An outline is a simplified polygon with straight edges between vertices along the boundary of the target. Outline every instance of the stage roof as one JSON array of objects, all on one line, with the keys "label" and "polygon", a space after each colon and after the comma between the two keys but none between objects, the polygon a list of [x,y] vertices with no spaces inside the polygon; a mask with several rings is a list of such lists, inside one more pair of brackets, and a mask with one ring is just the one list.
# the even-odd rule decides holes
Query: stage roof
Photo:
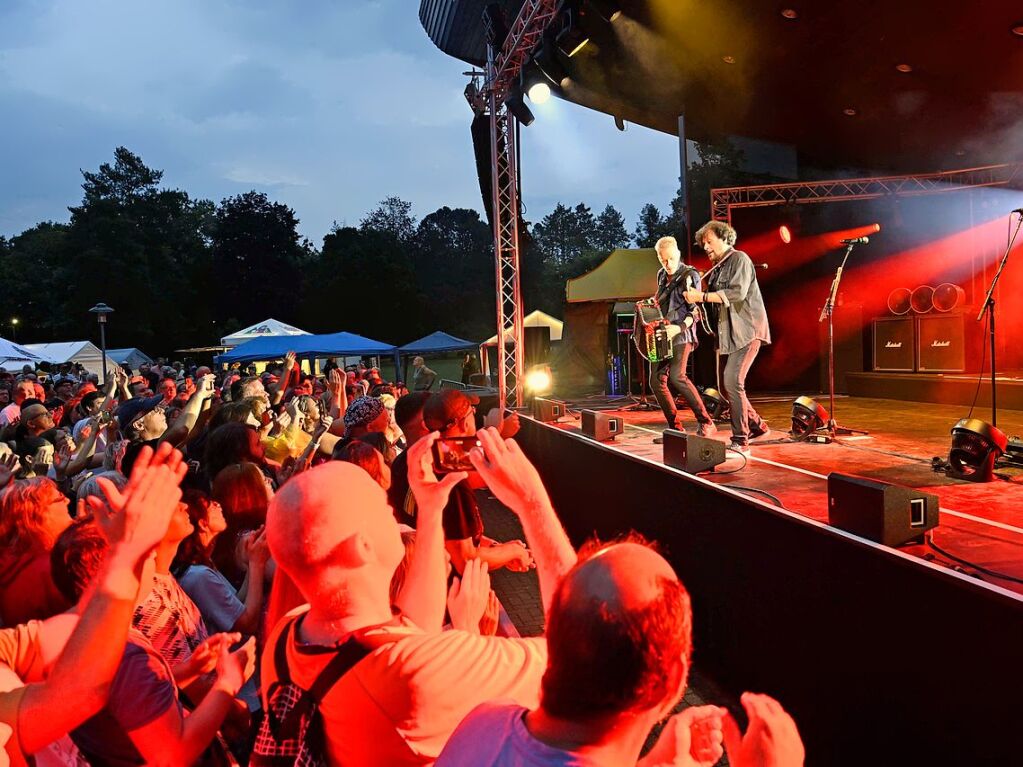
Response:
[{"label": "stage roof", "polygon": [[[622,0],[623,15],[609,24],[582,4],[591,43],[566,62],[571,80],[561,95],[564,99],[671,134],[678,134],[678,115],[685,112],[687,137],[701,141],[741,136],[797,146],[800,162],[824,169],[854,169],[924,172],[1023,159],[1023,37],[1011,31],[1023,22],[1023,8],[1017,0],[988,0],[974,3],[955,0],[863,0],[853,3],[768,3],[761,0]],[[421,0],[420,21],[436,45],[452,56],[477,65],[486,57],[480,15],[488,0]],[[510,19],[514,19],[522,0],[504,0]],[[794,20],[781,14],[787,8],[796,12]]]},{"label": "stage roof", "polygon": [[593,301],[613,301],[648,298],[654,295],[657,289],[656,253],[653,248],[640,249],[616,249],[600,264],[589,272],[566,282],[566,300],[570,303]]}]

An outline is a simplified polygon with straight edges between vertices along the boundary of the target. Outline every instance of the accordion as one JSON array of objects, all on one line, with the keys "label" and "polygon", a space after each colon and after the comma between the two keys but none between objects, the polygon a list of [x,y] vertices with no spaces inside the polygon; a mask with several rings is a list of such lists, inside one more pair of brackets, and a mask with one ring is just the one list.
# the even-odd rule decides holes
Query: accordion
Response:
[{"label": "accordion", "polygon": [[638,302],[636,306],[636,311],[634,319],[633,340],[642,356],[651,362],[658,363],[669,359],[673,357],[672,340],[678,329],[669,322],[663,315],[658,305],[648,302]]}]

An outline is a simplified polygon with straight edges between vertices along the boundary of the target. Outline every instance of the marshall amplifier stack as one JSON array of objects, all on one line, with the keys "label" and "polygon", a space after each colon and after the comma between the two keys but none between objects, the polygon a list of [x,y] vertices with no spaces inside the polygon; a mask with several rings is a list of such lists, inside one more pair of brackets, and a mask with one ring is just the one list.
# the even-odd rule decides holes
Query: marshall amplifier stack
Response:
[{"label": "marshall amplifier stack", "polygon": [[873,371],[884,372],[958,373],[971,371],[979,361],[973,351],[978,339],[972,339],[968,350],[967,335],[967,316],[961,311],[954,311],[962,306],[964,293],[957,285],[945,284],[933,289],[924,285],[914,290],[898,289],[889,296],[889,307],[898,316],[880,317],[873,319]]}]

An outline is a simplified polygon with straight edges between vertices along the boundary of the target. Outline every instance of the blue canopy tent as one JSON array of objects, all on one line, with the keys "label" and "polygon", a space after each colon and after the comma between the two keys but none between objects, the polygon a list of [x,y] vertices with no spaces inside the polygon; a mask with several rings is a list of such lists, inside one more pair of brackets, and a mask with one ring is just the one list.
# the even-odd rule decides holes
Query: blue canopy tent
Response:
[{"label": "blue canopy tent", "polygon": [[283,358],[288,351],[293,351],[298,358],[334,357],[347,356],[390,356],[393,360],[396,376],[400,377],[399,353],[397,347],[347,332],[341,332],[332,334],[285,336],[272,336],[257,338],[239,345],[232,350],[215,358],[216,362],[226,364],[237,362],[242,363]]},{"label": "blue canopy tent", "polygon": [[[460,351],[478,352],[478,343],[456,337],[441,331],[437,331],[422,338],[399,347],[399,353],[406,358],[405,362],[407,366],[409,356],[422,356],[426,355]],[[403,369],[403,373],[408,381],[407,370]],[[444,373],[441,369],[441,379]]]}]

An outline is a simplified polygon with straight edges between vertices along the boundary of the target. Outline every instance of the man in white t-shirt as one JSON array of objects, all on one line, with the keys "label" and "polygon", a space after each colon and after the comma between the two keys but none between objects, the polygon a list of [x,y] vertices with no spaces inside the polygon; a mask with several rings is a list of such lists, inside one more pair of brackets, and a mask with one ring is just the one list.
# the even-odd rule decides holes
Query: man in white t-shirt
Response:
[{"label": "man in white t-shirt", "polygon": [[[278,679],[272,649],[285,630],[287,670],[294,683],[307,690],[344,642],[353,636],[369,653],[334,684],[320,705],[326,737],[326,758],[331,765],[431,765],[463,716],[486,699],[505,698],[535,708],[546,657],[544,640],[484,637],[457,630],[442,632],[446,587],[442,514],[452,487],[466,477],[465,471],[448,474],[438,481],[431,468],[431,448],[438,436],[435,432],[419,440],[409,451],[409,478],[418,506],[417,545],[394,614],[388,592],[391,578],[404,553],[399,530],[383,490],[359,467],[339,461],[325,464],[292,478],[273,499],[267,515],[267,534],[273,558],[311,604],[307,611],[297,611],[282,620],[267,639],[262,666],[262,688],[265,697]],[[572,566],[576,556],[549,502],[538,474],[514,443],[502,439],[494,428],[478,433],[483,449],[474,450],[473,463],[494,494],[520,516],[535,557],[543,597],[548,599],[558,578]]]}]

